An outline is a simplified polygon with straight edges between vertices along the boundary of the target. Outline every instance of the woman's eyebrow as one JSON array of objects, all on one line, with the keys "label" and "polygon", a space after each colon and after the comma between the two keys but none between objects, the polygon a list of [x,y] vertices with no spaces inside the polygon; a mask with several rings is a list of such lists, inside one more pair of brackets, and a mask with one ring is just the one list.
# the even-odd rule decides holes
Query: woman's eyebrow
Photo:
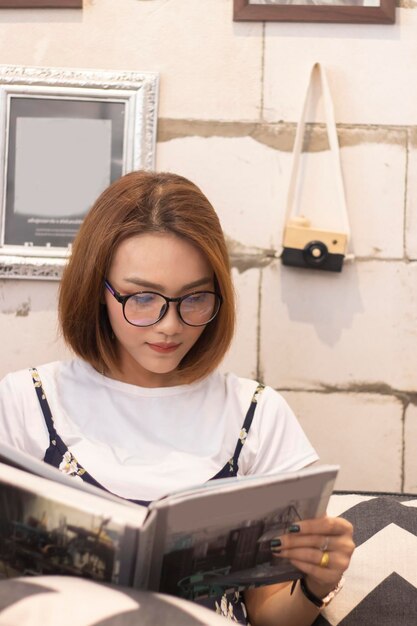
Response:
[{"label": "woman's eyebrow", "polygon": [[[124,282],[129,283],[144,288],[153,290],[162,291],[167,288],[166,286],[156,283],[151,282],[140,278],[141,277],[130,277],[128,278],[124,278]],[[195,281],[186,284],[181,287],[181,291],[185,290],[185,291],[207,285],[212,284],[213,280],[212,276],[208,277],[204,277]]]}]

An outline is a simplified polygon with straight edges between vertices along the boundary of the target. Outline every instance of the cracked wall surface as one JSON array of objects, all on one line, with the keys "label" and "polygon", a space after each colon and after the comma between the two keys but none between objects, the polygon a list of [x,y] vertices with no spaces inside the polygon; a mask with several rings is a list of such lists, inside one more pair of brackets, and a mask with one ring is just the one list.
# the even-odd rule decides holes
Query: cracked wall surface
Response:
[{"label": "cracked wall surface", "polygon": [[[417,64],[417,4],[412,0],[398,2],[395,25],[248,23],[232,21],[232,0],[151,0],[135,2],[128,0],[87,0],[82,12],[44,10],[0,11],[0,48],[2,63],[45,66],[159,71],[160,83],[156,168],[184,174],[201,187],[219,214],[227,239],[237,297],[238,325],[235,340],[223,366],[243,376],[259,378],[284,394],[324,461],[341,464],[338,489],[417,491]],[[337,274],[282,267],[280,256],[294,139],[310,68],[318,59],[326,67],[335,113],[354,258]],[[0,373],[70,356],[59,335],[56,312],[57,283],[53,281],[0,280]],[[296,204],[319,228],[340,229],[333,167],[320,96],[316,89],[308,114]]]}]

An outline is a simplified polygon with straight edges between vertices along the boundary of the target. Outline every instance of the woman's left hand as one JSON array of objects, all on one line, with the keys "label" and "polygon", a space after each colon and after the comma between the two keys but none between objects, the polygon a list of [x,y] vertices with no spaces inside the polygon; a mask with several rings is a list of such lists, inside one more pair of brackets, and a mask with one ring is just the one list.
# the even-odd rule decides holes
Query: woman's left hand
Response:
[{"label": "woman's left hand", "polygon": [[350,523],[342,518],[333,518],[325,516],[319,518],[301,521],[293,524],[286,533],[270,543],[273,555],[277,558],[287,558],[294,565],[303,572],[307,585],[311,592],[319,597],[323,597],[336,587],[344,572],[348,568],[355,545],[352,538],[353,528]]}]

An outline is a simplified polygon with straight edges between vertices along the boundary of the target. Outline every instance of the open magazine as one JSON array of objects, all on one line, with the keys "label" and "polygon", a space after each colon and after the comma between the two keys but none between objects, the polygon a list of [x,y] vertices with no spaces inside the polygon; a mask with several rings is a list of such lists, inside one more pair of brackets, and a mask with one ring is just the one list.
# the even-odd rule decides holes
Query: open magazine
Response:
[{"label": "open magazine", "polygon": [[172,594],[189,599],[213,595],[230,588],[255,586],[299,578],[302,574],[285,559],[273,558],[270,548],[271,539],[284,533],[294,521],[324,515],[338,470],[338,466],[318,466],[286,474],[221,479],[184,491],[178,492],[154,502],[147,508],[129,502],[86,484],[80,479],[63,475],[57,470],[19,451],[0,443],[0,578],[32,574],[55,574],[87,577],[92,579]]}]

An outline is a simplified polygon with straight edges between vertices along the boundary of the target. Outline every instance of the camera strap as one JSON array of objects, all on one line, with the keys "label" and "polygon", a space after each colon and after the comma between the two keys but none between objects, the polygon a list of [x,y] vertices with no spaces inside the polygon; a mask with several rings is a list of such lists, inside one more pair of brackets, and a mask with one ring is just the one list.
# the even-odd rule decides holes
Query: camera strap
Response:
[{"label": "camera strap", "polygon": [[[286,225],[294,215],[294,209],[300,162],[305,132],[305,123],[308,106],[310,101],[313,83],[316,74],[318,74],[320,80],[323,99],[327,134],[331,153],[334,178],[336,185],[336,190],[338,205],[341,217],[341,225],[347,238],[347,244],[348,250],[351,246],[350,239],[350,226],[347,209],[341,166],[339,146],[334,115],[333,104],[324,68],[320,63],[316,62],[311,69],[300,120],[297,126],[293,152],[291,174],[288,190],[285,220]],[[344,257],[347,259],[353,259],[353,254],[351,251]]]}]

